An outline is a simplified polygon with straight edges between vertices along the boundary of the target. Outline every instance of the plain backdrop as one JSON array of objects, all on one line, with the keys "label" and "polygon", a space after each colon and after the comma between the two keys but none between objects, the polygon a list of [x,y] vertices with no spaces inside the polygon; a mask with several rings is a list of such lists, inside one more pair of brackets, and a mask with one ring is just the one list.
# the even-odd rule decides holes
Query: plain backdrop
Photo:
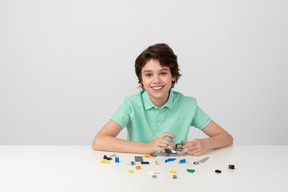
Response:
[{"label": "plain backdrop", "polygon": [[[182,76],[174,89],[181,92],[185,95],[197,98],[199,106],[216,122],[233,135],[235,144],[288,144],[287,136],[288,82],[287,74],[288,68],[288,1],[280,0],[243,0],[239,1],[221,0],[217,1],[169,0],[156,1],[152,0],[139,1],[133,0],[105,0],[101,1],[89,0],[0,0],[0,144],[91,144],[95,135],[115,112],[126,96],[130,96],[139,92],[138,83],[134,70],[134,61],[139,54],[150,45],[162,42],[171,46],[177,56]],[[200,131],[192,127],[188,139],[207,137]],[[125,128],[118,137],[125,139],[127,133]]]}]

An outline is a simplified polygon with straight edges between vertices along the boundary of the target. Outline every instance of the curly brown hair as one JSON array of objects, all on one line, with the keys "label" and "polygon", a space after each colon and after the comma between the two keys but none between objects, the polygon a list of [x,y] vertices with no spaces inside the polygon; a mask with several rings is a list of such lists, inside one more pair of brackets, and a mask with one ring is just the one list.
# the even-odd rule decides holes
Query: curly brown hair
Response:
[{"label": "curly brown hair", "polygon": [[173,78],[174,76],[176,80],[172,82],[172,86],[171,87],[172,89],[177,82],[181,75],[179,71],[180,71],[178,66],[177,57],[174,53],[173,51],[167,44],[163,43],[159,43],[151,46],[150,46],[146,49],[136,58],[135,63],[135,72],[138,78],[138,82],[142,88],[143,89],[144,89],[142,83],[142,76],[141,71],[145,64],[152,59],[154,59],[158,60],[161,66],[164,66],[169,67]]}]

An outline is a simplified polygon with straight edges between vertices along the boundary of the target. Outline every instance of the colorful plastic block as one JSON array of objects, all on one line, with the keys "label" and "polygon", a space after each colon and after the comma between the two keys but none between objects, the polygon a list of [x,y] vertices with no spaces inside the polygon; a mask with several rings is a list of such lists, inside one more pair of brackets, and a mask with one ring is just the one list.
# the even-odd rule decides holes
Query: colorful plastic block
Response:
[{"label": "colorful plastic block", "polygon": [[145,158],[143,157],[155,158],[153,156],[149,155],[145,155],[141,157]]},{"label": "colorful plastic block", "polygon": [[115,157],[115,163],[119,163],[119,157]]},{"label": "colorful plastic block", "polygon": [[165,163],[167,163],[167,162],[176,160],[176,158],[169,158],[165,160]]},{"label": "colorful plastic block", "polygon": [[186,163],[186,159],[183,159],[178,162],[180,163]]},{"label": "colorful plastic block", "polygon": [[109,156],[111,157],[116,157],[116,154],[112,154],[112,155]]},{"label": "colorful plastic block", "polygon": [[104,155],[103,159],[109,160],[113,160],[112,159],[111,157],[106,157],[108,156]]},{"label": "colorful plastic block", "polygon": [[187,172],[192,173],[196,172],[195,171],[194,169],[187,169]]},{"label": "colorful plastic block", "polygon": [[149,174],[154,175],[162,173],[159,171],[148,171]]},{"label": "colorful plastic block", "polygon": [[135,156],[135,161],[138,162],[142,162],[143,161],[143,157],[141,156]]},{"label": "colorful plastic block", "polygon": [[221,170],[217,170],[219,169],[215,170],[216,173],[221,173]]},{"label": "colorful plastic block", "polygon": [[109,164],[109,161],[107,160],[101,160],[100,163],[103,164]]},{"label": "colorful plastic block", "polygon": [[228,168],[231,169],[235,169],[235,165],[228,165]]}]

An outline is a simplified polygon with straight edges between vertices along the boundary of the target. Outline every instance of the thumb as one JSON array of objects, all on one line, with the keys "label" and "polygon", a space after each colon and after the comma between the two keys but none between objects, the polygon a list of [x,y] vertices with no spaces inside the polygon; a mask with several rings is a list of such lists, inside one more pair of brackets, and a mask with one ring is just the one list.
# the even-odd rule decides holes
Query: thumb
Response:
[{"label": "thumb", "polygon": [[189,143],[188,142],[184,140],[182,142],[185,144]]}]

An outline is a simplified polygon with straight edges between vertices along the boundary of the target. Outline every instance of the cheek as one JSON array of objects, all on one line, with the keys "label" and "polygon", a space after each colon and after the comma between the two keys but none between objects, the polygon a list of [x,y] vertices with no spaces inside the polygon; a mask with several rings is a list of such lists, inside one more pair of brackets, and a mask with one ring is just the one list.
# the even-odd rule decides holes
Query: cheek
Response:
[{"label": "cheek", "polygon": [[142,82],[143,86],[148,86],[149,85],[149,81],[147,79],[143,79]]},{"label": "cheek", "polygon": [[172,84],[172,80],[173,81],[171,78],[165,78],[165,83],[168,84]]}]

